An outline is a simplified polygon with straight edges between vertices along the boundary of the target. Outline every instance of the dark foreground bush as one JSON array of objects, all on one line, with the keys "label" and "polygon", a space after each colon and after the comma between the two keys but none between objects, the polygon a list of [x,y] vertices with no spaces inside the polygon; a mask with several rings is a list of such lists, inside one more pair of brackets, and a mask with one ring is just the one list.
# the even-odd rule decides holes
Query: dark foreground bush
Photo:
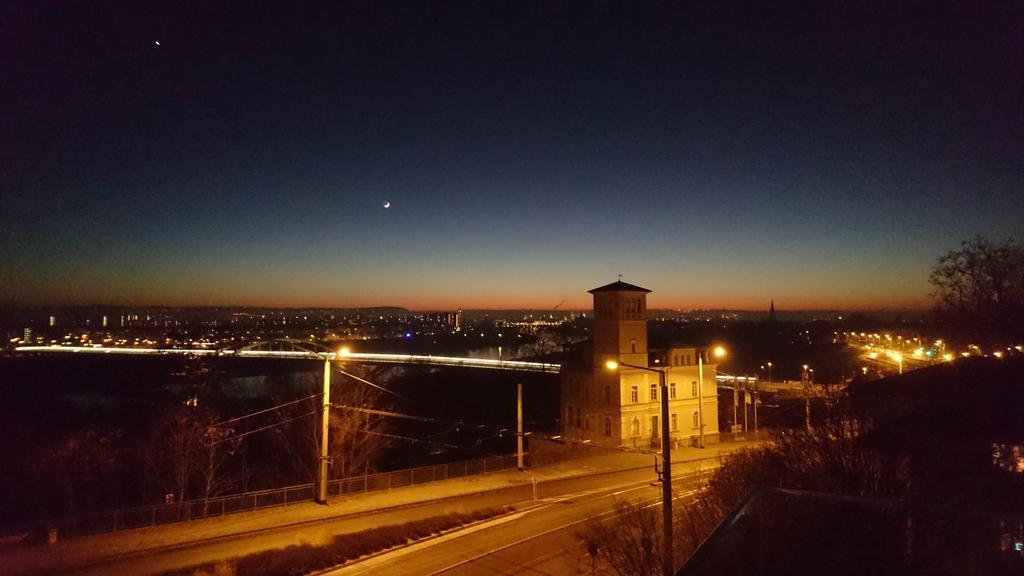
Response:
[{"label": "dark foreground bush", "polygon": [[339,565],[358,558],[421,539],[474,522],[506,513],[507,508],[489,508],[466,513],[455,513],[394,525],[384,526],[349,534],[335,536],[331,542],[323,546],[295,545],[282,549],[269,550],[219,562],[211,562],[165,572],[160,576],[298,576]]}]

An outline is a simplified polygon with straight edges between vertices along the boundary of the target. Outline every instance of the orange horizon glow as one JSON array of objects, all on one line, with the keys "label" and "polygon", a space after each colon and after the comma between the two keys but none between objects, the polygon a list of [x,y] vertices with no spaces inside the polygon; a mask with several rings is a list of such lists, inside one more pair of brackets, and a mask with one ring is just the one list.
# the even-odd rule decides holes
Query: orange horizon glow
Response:
[{"label": "orange horizon glow", "polygon": [[[13,304],[19,306],[42,307],[77,306],[164,307],[215,307],[313,309],[401,308],[414,312],[468,310],[527,310],[543,312],[588,312],[594,310],[589,294],[573,299],[561,299],[556,296],[536,296],[520,298],[507,297],[500,300],[483,297],[458,299],[438,297],[423,297],[391,302],[364,298],[351,298],[344,301],[334,298],[316,298],[298,302],[278,298],[198,299],[181,299],[141,300],[127,297],[120,302],[112,301],[98,303],[85,301],[54,303],[46,302],[38,303],[26,302]],[[775,297],[776,312],[819,310],[832,310],[852,312],[905,311],[925,311],[932,307],[930,300],[924,298],[853,300],[798,299],[791,301]],[[709,310],[722,310],[752,312],[767,312],[772,298],[745,298],[728,301],[716,300],[709,297],[688,299],[672,298],[659,299],[653,292],[648,298],[648,309],[674,311]]]}]

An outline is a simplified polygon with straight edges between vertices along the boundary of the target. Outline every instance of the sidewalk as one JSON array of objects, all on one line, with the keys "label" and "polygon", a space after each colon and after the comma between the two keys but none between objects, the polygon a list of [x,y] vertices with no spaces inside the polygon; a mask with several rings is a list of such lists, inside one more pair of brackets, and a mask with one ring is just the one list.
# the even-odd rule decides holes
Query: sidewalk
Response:
[{"label": "sidewalk", "polygon": [[[380,510],[401,507],[506,488],[561,479],[653,466],[653,455],[631,452],[615,452],[569,460],[522,471],[504,471],[483,475],[432,482],[427,484],[335,498],[325,506],[309,502],[234,514],[226,516],[95,535],[61,541],[52,545],[24,545],[0,551],[0,574],[13,574],[38,568],[40,558],[47,557],[46,564],[70,566],[95,563],[104,559],[155,551],[186,547],[193,543],[240,536],[253,532],[326,519],[368,514]],[[695,462],[706,459],[710,462],[729,452],[753,445],[753,443],[714,444],[704,449],[683,448],[674,453],[673,462]]]}]

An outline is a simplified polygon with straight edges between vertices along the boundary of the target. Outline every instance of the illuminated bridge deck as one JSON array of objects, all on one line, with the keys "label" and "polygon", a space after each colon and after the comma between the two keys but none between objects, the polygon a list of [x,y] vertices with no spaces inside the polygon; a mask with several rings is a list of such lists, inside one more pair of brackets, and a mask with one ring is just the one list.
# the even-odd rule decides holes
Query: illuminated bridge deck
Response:
[{"label": "illuminated bridge deck", "polygon": [[22,346],[14,349],[19,352],[35,353],[146,355],[170,355],[283,359],[306,360],[331,360],[367,363],[407,364],[445,366],[550,373],[558,373],[561,364],[477,358],[419,355],[359,353],[344,353],[298,350],[225,349],[181,348],[136,348],[69,346]]}]

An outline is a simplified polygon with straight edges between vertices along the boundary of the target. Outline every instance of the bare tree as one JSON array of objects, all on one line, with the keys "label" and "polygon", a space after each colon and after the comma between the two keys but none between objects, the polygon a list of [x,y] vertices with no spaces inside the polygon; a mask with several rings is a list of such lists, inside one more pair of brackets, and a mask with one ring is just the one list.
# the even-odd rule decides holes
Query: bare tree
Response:
[{"label": "bare tree", "polygon": [[[346,372],[356,375],[358,380],[339,373],[332,378],[329,447],[331,462],[328,474],[335,479],[373,471],[378,454],[387,445],[387,419],[380,413],[390,406],[385,403],[383,390],[373,385],[377,373],[371,368],[346,368]],[[321,400],[318,395],[321,385],[316,374],[309,374],[306,389],[311,397],[306,401],[277,410],[277,419],[283,424],[274,430],[277,444],[292,463],[302,480],[312,478],[316,471],[320,437],[320,422],[317,416],[306,418],[302,415],[320,414]]]},{"label": "bare tree", "polygon": [[618,501],[611,520],[597,516],[589,518],[578,535],[583,541],[590,559],[591,573],[612,574],[619,576],[657,576],[662,570],[660,553],[661,549],[662,522],[659,508],[643,501],[633,502]]},{"label": "bare tree", "polygon": [[147,452],[147,459],[166,495],[177,502],[193,498],[210,498],[227,492],[238,483],[238,479],[229,469],[229,461],[237,452],[241,439],[233,437],[234,428],[215,425],[215,415],[200,407],[187,403],[170,413],[153,428]]},{"label": "bare tree", "polygon": [[368,471],[373,466],[375,458],[386,445],[387,437],[382,435],[387,428],[387,422],[383,416],[375,412],[385,407],[382,390],[357,381],[339,382],[337,386],[332,386],[332,409],[329,452],[333,461],[330,470],[331,477],[340,478]]},{"label": "bare tree", "polygon": [[[728,457],[710,479],[707,487],[691,500],[676,505],[674,509],[674,547],[676,559],[686,559],[727,515],[749,494],[761,487],[783,487],[855,495],[905,497],[911,483],[901,461],[884,457],[863,447],[860,442],[861,432],[854,421],[835,418],[808,431],[800,430],[780,437],[771,446],[739,452]],[[619,503],[610,518],[589,520],[579,535],[598,560],[594,572],[621,576],[641,576],[660,573],[660,507],[647,505]]]},{"label": "bare tree", "polygon": [[1024,248],[1012,239],[997,243],[979,235],[971,240],[962,242],[960,249],[952,250],[941,256],[931,271],[930,280],[935,289],[933,295],[940,310],[959,322],[980,327],[975,333],[985,334],[984,330],[995,329],[1020,333],[1024,310]]},{"label": "bare tree", "polygon": [[117,468],[123,457],[123,437],[120,431],[105,433],[90,429],[82,429],[72,432],[55,444],[45,448],[46,456],[40,456],[32,473],[60,487],[63,498],[62,514],[72,515],[92,510],[104,505],[112,505],[107,500],[116,500]]}]

